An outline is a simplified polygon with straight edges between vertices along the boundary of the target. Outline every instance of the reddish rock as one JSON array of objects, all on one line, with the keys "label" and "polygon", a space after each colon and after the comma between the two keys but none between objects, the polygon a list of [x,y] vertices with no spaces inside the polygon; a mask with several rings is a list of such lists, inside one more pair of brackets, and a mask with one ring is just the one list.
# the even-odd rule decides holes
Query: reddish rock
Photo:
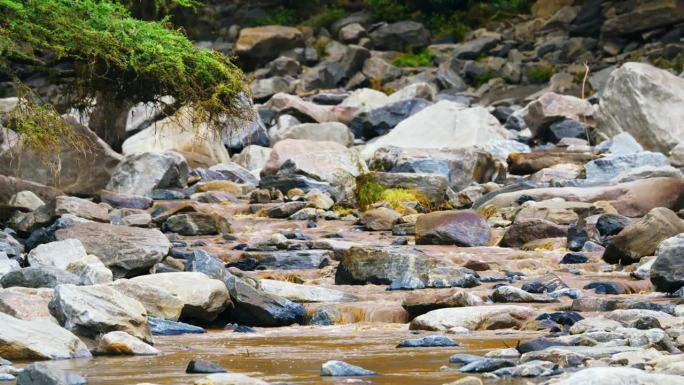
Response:
[{"label": "reddish rock", "polygon": [[558,237],[563,237],[567,235],[567,227],[559,225],[549,221],[540,219],[527,219],[518,221],[509,227],[499,245],[503,247],[512,247],[519,248],[527,243],[535,240]]},{"label": "reddish rock", "polygon": [[481,246],[485,246],[489,244],[491,233],[489,226],[484,218],[479,214],[473,211],[439,211],[420,216],[416,223],[416,244],[431,244],[454,245],[466,247]]}]

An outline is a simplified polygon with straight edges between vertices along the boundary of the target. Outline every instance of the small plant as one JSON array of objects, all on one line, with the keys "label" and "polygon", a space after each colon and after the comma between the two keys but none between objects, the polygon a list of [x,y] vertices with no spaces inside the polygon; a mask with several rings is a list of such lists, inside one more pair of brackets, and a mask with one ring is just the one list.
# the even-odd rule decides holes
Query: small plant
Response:
[{"label": "small plant", "polygon": [[396,210],[400,212],[404,210],[403,202],[419,202],[422,206],[427,208],[431,207],[430,201],[423,195],[413,189],[395,188],[390,188],[377,182],[374,172],[370,172],[359,175],[356,179],[356,183],[355,196],[358,207],[363,211],[373,204],[379,202],[384,201],[388,203]]},{"label": "small plant", "polygon": [[392,60],[392,64],[398,67],[427,67],[432,65],[433,61],[433,57],[431,53],[428,49],[425,49],[415,54],[411,52],[407,53],[400,53]]},{"label": "small plant", "polygon": [[365,6],[369,9],[375,20],[382,20],[391,22],[401,20],[407,18],[409,15],[409,9],[399,1],[395,0],[365,0]]},{"label": "small plant", "polygon": [[302,25],[311,27],[315,29],[318,29],[322,27],[326,27],[330,25],[334,22],[347,16],[348,12],[342,7],[337,6],[335,7],[325,7],[319,12],[313,15],[303,22]]},{"label": "small plant", "polygon": [[493,70],[488,68],[483,74],[475,76],[473,79],[473,84],[477,87],[479,87],[488,82],[496,77],[496,75]]},{"label": "small plant", "polygon": [[550,80],[553,75],[553,68],[543,65],[536,65],[529,69],[528,74],[528,79],[533,83],[541,84],[546,83]]}]

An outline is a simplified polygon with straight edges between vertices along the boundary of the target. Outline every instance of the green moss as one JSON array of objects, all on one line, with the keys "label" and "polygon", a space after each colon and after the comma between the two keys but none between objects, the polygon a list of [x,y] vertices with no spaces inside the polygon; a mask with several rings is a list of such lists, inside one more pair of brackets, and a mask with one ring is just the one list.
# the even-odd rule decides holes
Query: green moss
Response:
[{"label": "green moss", "polygon": [[494,71],[490,69],[486,69],[484,73],[481,75],[476,76],[473,80],[473,84],[477,87],[479,87],[488,82],[496,77],[496,75]]},{"label": "green moss", "polygon": [[432,205],[425,196],[412,189],[396,188],[390,188],[377,182],[374,172],[370,172],[359,175],[356,179],[356,183],[355,196],[357,204],[360,209],[365,211],[368,207],[375,203],[384,201],[390,204],[396,210],[400,212],[406,210],[402,203],[409,202],[419,202],[423,207],[428,208]]},{"label": "green moss", "polygon": [[418,53],[400,53],[392,60],[392,64],[399,67],[425,67],[432,66],[433,62],[433,57],[429,50],[425,49]]},{"label": "green moss", "polygon": [[528,70],[528,78],[531,82],[539,84],[547,83],[553,75],[553,68],[543,65],[535,65]]},{"label": "green moss", "polygon": [[668,69],[672,70],[677,75],[684,71],[684,54],[680,54],[675,57],[671,59],[667,59],[663,57],[659,57],[653,60],[653,64],[659,68]]},{"label": "green moss", "polygon": [[[155,102],[165,95],[173,97],[178,105],[186,105],[192,107],[197,119],[209,121],[212,127],[218,128],[226,117],[247,117],[250,113],[241,96],[247,89],[243,73],[219,52],[196,48],[181,31],[172,28],[167,21],[144,21],[132,18],[128,9],[120,4],[105,0],[0,0],[0,71],[10,78],[17,79],[13,63],[20,61],[32,64],[37,68],[46,65],[41,58],[46,57],[73,62],[76,72],[63,87],[62,93],[69,107],[88,108],[97,95],[104,95],[111,101]],[[189,4],[188,0],[176,1]]]},{"label": "green moss", "polygon": [[270,9],[267,16],[255,19],[249,24],[253,26],[276,25],[294,25],[298,23],[300,19],[299,18],[296,11],[294,9],[281,6],[277,6],[277,7]]}]

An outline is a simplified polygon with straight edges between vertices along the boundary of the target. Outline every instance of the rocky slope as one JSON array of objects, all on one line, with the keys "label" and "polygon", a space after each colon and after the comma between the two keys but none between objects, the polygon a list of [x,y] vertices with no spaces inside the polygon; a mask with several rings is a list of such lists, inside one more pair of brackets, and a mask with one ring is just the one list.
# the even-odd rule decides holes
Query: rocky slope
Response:
[{"label": "rocky slope", "polygon": [[[0,129],[0,357],[0,378],[23,384],[82,384],[87,380],[38,362],[22,369],[6,360],[38,360],[164,353],[151,345],[164,336],[223,328],[264,333],[265,328],[299,325],[317,326],[356,323],[397,323],[419,335],[399,346],[441,348],[494,331],[525,334],[517,347],[489,351],[485,356],[452,355],[452,369],[475,375],[458,384],[498,383],[508,376],[553,384],[632,384],[679,384],[684,382],[684,203],[684,80],[681,75],[684,4],[678,1],[537,1],[532,14],[472,31],[462,43],[439,41],[419,22],[372,23],[367,13],[356,13],[319,30],[281,26],[245,28],[226,22],[217,40],[197,42],[236,54],[252,75],[254,121],[228,123],[221,134],[202,126],[185,130],[186,109],[164,119],[154,106],[137,106],[129,112],[129,135],[119,155],[76,119],[65,117],[91,145],[88,153],[66,148],[53,156],[60,168],[18,145],[15,132]],[[379,374],[341,361],[321,362],[321,376],[367,376]],[[196,380],[196,384],[264,384],[263,380],[226,372]],[[401,66],[421,49],[429,61],[422,67]],[[9,97],[0,103],[3,109],[17,102]],[[192,367],[219,370],[207,362]]]}]

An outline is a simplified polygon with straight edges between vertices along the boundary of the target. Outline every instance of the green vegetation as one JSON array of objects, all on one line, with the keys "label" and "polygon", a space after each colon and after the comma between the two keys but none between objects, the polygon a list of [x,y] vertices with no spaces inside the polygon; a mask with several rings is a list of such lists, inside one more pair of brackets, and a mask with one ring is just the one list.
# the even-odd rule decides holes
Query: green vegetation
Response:
[{"label": "green vegetation", "polygon": [[392,64],[399,67],[423,67],[432,66],[433,62],[433,57],[429,50],[426,49],[416,54],[412,53],[401,53],[392,60]]},{"label": "green vegetation", "polygon": [[488,83],[488,82],[496,77],[496,75],[493,70],[488,68],[485,71],[482,75],[476,76],[473,80],[473,84],[477,87],[479,87],[484,84]]},{"label": "green vegetation", "polygon": [[295,10],[281,6],[279,6],[270,10],[268,16],[260,18],[253,20],[250,24],[253,26],[276,25],[294,25],[299,23],[299,18]]},{"label": "green vegetation", "polygon": [[684,54],[680,54],[675,57],[671,59],[668,59],[664,57],[659,57],[653,60],[653,64],[660,68],[673,70],[675,74],[679,75],[684,69]]},{"label": "green vegetation", "polygon": [[355,196],[357,205],[360,209],[365,211],[370,206],[375,203],[384,201],[388,203],[397,211],[401,212],[405,210],[403,203],[408,202],[419,202],[424,208],[430,208],[430,202],[426,197],[416,191],[411,189],[395,188],[389,188],[377,182],[375,177],[375,173],[370,172],[359,175],[356,179],[356,183]]},{"label": "green vegetation", "polygon": [[539,84],[547,83],[553,75],[554,71],[551,67],[544,65],[536,65],[528,70],[528,78],[531,82]]},{"label": "green vegetation", "polygon": [[302,25],[311,27],[317,29],[322,27],[326,27],[330,25],[336,21],[343,18],[347,16],[348,12],[343,8],[338,6],[334,7],[328,7],[324,7],[318,12],[302,22]]},{"label": "green vegetation", "polygon": [[[165,95],[173,97],[178,105],[192,106],[198,120],[205,120],[217,128],[225,117],[245,117],[249,114],[240,96],[246,91],[244,74],[219,52],[195,48],[181,31],[173,29],[167,21],[144,21],[132,18],[129,10],[122,5],[108,0],[0,0],[0,73],[20,84],[19,76],[13,71],[17,62],[28,63],[38,70],[47,68],[57,62],[69,62],[73,67],[73,76],[60,80],[65,107],[89,108],[96,99],[119,105],[140,102],[160,102],[159,98]],[[52,114],[45,113],[52,107],[42,107],[40,126],[34,126],[39,122],[27,120],[31,113],[16,113],[9,127],[22,134],[27,134],[43,127],[59,126],[45,122]],[[192,0],[156,1],[157,4],[195,4]],[[23,108],[40,107],[35,98]],[[45,128],[47,134],[60,132]],[[46,137],[36,135],[36,139],[47,141]]]}]

